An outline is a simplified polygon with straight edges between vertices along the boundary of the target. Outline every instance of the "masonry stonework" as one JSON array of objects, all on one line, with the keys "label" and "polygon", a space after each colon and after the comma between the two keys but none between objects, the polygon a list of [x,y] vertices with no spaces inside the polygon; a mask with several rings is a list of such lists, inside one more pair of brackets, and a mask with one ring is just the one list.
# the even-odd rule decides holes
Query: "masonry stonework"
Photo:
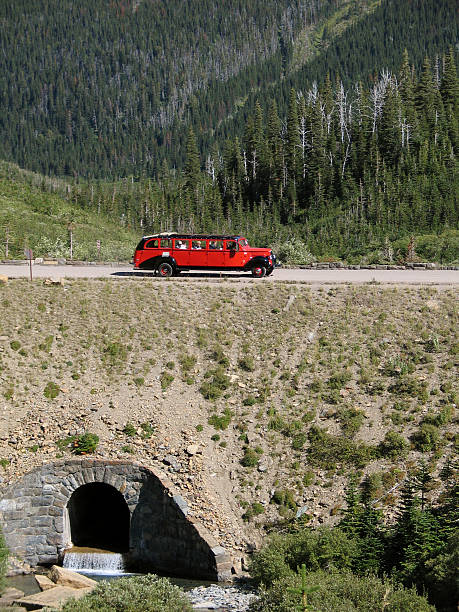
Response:
[{"label": "masonry stonework", "polygon": [[44,465],[30,472],[17,482],[0,492],[0,519],[7,545],[11,552],[33,565],[60,563],[65,550],[72,545],[68,506],[72,493],[81,487],[90,483],[104,483],[113,487],[124,497],[130,514],[129,547],[128,559],[131,564],[145,570],[213,580],[224,580],[229,578],[231,571],[231,559],[209,532],[193,518],[187,516],[188,510],[186,502],[167,480],[162,479],[150,469],[132,462],[86,459],[73,459]]}]

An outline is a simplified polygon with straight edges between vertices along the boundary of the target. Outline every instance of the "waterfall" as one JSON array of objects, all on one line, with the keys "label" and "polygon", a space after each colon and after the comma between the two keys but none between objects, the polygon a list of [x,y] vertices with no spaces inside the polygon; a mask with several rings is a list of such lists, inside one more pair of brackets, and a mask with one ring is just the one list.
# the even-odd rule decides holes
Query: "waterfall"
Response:
[{"label": "waterfall", "polygon": [[75,571],[84,573],[103,574],[111,575],[124,573],[125,567],[123,554],[119,553],[73,552],[66,552],[63,561],[63,567]]}]

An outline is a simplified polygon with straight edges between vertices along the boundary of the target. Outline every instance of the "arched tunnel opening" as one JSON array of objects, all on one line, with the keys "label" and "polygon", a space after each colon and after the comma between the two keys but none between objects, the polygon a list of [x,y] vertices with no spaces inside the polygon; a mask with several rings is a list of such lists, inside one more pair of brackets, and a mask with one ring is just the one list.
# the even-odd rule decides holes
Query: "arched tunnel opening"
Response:
[{"label": "arched tunnel opening", "polygon": [[73,492],[67,506],[69,519],[72,542],[74,546],[98,548],[120,553],[129,551],[130,511],[122,494],[112,486],[105,483],[89,483],[80,487]]}]

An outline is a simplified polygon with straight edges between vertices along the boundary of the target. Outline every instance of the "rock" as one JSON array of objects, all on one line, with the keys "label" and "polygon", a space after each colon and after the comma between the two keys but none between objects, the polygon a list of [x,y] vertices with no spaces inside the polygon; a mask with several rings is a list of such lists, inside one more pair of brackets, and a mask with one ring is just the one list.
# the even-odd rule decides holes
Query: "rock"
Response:
[{"label": "rock", "polygon": [[305,505],[301,507],[297,510],[295,517],[296,518],[298,519],[299,518],[305,514],[309,508]]},{"label": "rock", "polygon": [[187,454],[191,456],[195,455],[196,454],[200,451],[200,448],[198,444],[190,444],[186,449]]},{"label": "rock", "polygon": [[4,590],[2,595],[0,599],[0,606],[1,608],[12,605],[14,601],[24,596],[24,592],[18,589],[11,587],[9,587]]},{"label": "rock", "polygon": [[7,283],[8,285],[8,276],[4,275],[0,275],[0,284],[6,285]]},{"label": "rock", "polygon": [[172,455],[169,454],[164,457],[163,462],[165,465],[169,465],[174,471],[178,471],[181,469],[181,465],[176,458]]},{"label": "rock", "polygon": [[41,591],[45,591],[55,587],[56,585],[55,584],[51,579],[44,575],[39,575],[38,573],[35,577],[35,578],[39,586]]},{"label": "rock", "polygon": [[15,600],[15,604],[22,606],[28,610],[38,610],[44,607],[58,608],[69,599],[73,598],[78,599],[92,591],[92,588],[84,588],[76,589],[65,586],[55,586],[55,587],[46,591]]},{"label": "rock", "polygon": [[58,585],[71,587],[74,589],[80,589],[89,587],[92,588],[96,586],[97,582],[85,576],[59,566],[53,565],[49,572],[49,577],[52,581],[54,583]]}]

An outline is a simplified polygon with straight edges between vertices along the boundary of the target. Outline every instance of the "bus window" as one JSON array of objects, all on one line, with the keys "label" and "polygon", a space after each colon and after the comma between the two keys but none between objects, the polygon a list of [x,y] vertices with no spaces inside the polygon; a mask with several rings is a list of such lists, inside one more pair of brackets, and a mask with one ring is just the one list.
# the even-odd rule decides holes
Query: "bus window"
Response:
[{"label": "bus window", "polygon": [[152,239],[154,240],[150,240],[145,244],[144,248],[158,248],[159,246],[159,240],[157,239]]},{"label": "bus window", "polygon": [[223,241],[219,240],[210,240],[209,243],[209,250],[223,250]]},{"label": "bus window", "polygon": [[236,241],[232,240],[227,240],[226,243],[226,250],[231,251],[237,251],[238,249],[238,245]]},{"label": "bus window", "polygon": [[161,238],[161,248],[172,248],[172,239],[166,238]]},{"label": "bus window", "polygon": [[189,249],[189,241],[187,240],[176,239],[174,242],[174,248],[176,249],[180,249],[185,250]]},{"label": "bus window", "polygon": [[193,240],[192,243],[192,249],[195,250],[205,250],[206,248],[206,240]]},{"label": "bus window", "polygon": [[242,247],[244,247],[248,246],[248,241],[245,239],[241,239],[240,238],[239,243]]}]

